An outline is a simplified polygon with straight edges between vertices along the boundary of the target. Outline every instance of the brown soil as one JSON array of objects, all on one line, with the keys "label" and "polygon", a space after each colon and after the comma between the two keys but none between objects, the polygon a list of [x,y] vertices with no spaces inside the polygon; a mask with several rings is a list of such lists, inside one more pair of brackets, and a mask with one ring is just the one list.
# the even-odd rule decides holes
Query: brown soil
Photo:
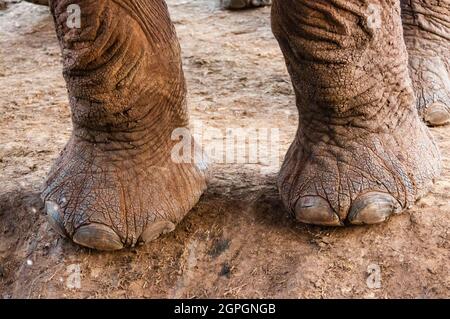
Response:
[{"label": "brown soil", "polygon": [[[47,8],[25,3],[11,3],[0,14],[0,298],[18,298],[176,297],[284,297],[291,298],[312,297],[413,298],[450,297],[450,217],[450,131],[448,127],[431,129],[443,152],[444,173],[430,193],[408,212],[393,218],[387,223],[370,227],[324,228],[297,224],[288,217],[280,202],[275,185],[277,170],[261,170],[262,166],[238,164],[212,165],[209,189],[200,202],[174,232],[149,245],[114,253],[100,253],[79,247],[57,236],[47,223],[39,196],[39,190],[50,167],[70,135],[71,125],[64,81],[61,74],[60,53]],[[269,8],[230,13],[215,8],[212,0],[168,0],[182,46],[185,71],[189,86],[189,100],[192,119],[222,130],[233,127],[280,128],[280,154],[284,155],[295,134],[297,119],[293,93],[280,51],[270,31]],[[381,266],[381,289],[369,288],[367,268],[373,264]],[[81,288],[71,290],[67,284],[72,264],[81,269]]]}]

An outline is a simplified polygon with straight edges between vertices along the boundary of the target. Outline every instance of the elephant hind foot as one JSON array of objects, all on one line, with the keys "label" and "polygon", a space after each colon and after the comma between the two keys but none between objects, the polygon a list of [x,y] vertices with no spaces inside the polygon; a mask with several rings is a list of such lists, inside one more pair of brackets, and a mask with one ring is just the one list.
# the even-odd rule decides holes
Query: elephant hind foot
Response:
[{"label": "elephant hind foot", "polygon": [[431,126],[437,126],[446,124],[450,122],[450,79],[449,75],[450,69],[450,5],[449,1],[439,2],[420,0],[401,0],[401,8],[405,42],[409,55],[409,69],[417,99],[417,108],[424,121]]},{"label": "elephant hind foot", "polygon": [[415,91],[417,100],[417,108],[419,113],[427,124],[431,126],[437,126],[444,125],[450,122],[450,78],[446,67],[441,58],[437,57],[432,57],[418,56],[414,51],[410,51],[409,66],[410,64],[410,73]]}]

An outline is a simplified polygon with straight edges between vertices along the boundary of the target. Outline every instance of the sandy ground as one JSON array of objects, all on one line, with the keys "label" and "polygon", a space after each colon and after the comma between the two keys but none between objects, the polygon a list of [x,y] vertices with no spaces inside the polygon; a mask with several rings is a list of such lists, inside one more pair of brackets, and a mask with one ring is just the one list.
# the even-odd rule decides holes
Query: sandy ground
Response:
[{"label": "sandy ground", "polygon": [[[48,226],[39,197],[39,190],[52,162],[69,137],[71,130],[70,114],[61,70],[59,50],[48,9],[25,3],[10,3],[7,9],[0,11],[0,298],[22,298],[173,297],[282,297],[291,298],[310,297],[415,298],[450,297],[450,243],[449,239],[450,211],[450,127],[437,128],[432,131],[442,150],[444,161],[443,175],[429,194],[407,213],[391,219],[388,223],[371,227],[323,228],[297,224],[288,217],[280,202],[275,185],[277,168],[240,164],[213,164],[209,189],[199,203],[175,231],[146,246],[114,253],[100,253],[79,247],[57,236]],[[189,102],[192,119],[213,128],[260,127],[280,129],[280,156],[284,155],[295,133],[297,118],[293,93],[280,51],[271,33],[268,8],[230,13],[215,8],[211,0],[168,0],[183,50],[183,60],[189,87]],[[367,284],[369,270],[373,266],[381,270],[379,288]]]}]

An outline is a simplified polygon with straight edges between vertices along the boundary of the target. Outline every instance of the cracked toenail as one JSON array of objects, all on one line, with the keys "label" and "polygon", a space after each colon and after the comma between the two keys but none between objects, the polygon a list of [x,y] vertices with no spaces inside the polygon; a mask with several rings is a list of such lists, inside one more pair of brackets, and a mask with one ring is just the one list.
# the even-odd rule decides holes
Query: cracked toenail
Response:
[{"label": "cracked toenail", "polygon": [[393,214],[397,214],[401,212],[401,204],[392,196],[390,194],[378,192],[370,192],[359,197],[354,201],[350,209],[348,219],[350,223],[358,225],[363,224],[373,224],[380,223],[384,221]]},{"label": "cracked toenail", "polygon": [[64,237],[67,237],[67,233],[64,227],[64,223],[61,215],[59,205],[52,201],[46,201],[45,204],[45,210],[47,214],[47,219],[53,229],[60,235]]},{"label": "cracked toenail", "polygon": [[297,220],[304,223],[320,225],[329,226],[341,226],[342,224],[338,216],[332,209],[327,201],[317,196],[306,196],[299,199],[296,204],[295,209],[295,214]]},{"label": "cracked toenail", "polygon": [[73,241],[78,244],[90,248],[100,250],[108,251],[119,250],[123,248],[123,244],[121,241],[119,236],[109,227],[105,225],[92,223],[88,225],[82,226],[77,229],[73,237]]},{"label": "cracked toenail", "polygon": [[171,222],[167,221],[159,221],[149,225],[142,234],[141,237],[141,241],[145,243],[150,242],[156,239],[161,235],[171,232],[175,230],[175,226],[176,225]]},{"label": "cracked toenail", "polygon": [[424,117],[425,121],[432,125],[441,125],[445,124],[450,121],[450,110],[444,104],[437,102],[435,102],[426,108]]}]

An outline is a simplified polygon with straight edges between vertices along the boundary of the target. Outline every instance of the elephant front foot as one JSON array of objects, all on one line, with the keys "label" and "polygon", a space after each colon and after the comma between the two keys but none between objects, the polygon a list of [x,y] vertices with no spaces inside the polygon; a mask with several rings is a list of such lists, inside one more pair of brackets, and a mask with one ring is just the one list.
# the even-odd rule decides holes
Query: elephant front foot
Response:
[{"label": "elephant front foot", "polygon": [[279,177],[279,188],[284,204],[299,222],[330,226],[342,226],[352,224],[375,224],[385,221],[391,216],[402,212],[428,191],[434,179],[438,176],[440,169],[439,153],[427,130],[416,116],[403,123],[392,132],[384,131],[359,135],[357,130],[342,129],[340,134],[328,134],[326,125],[322,125],[323,131],[319,134],[316,128],[300,128],[299,134],[288,152]]},{"label": "elephant front foot", "polygon": [[438,126],[446,124],[450,122],[450,78],[448,74],[447,69],[441,58],[429,56],[423,56],[417,55],[413,50],[410,54],[409,61],[410,73],[413,83],[417,99],[417,106],[419,113],[427,124],[431,126]]},{"label": "elephant front foot", "polygon": [[[205,166],[191,154],[184,154],[182,159],[171,151],[178,149],[171,137],[177,130],[189,126],[186,102],[186,86],[182,68],[180,47],[165,2],[161,0],[149,1],[132,1],[60,0],[50,2],[63,57],[64,75],[67,85],[74,129],[72,137],[51,171],[42,194],[50,222],[57,231],[80,245],[100,250],[115,250],[153,240],[163,233],[172,231],[176,225],[196,203],[205,188]],[[68,6],[78,4],[81,9],[81,28],[70,28],[67,23]],[[198,149],[188,144],[193,149]]]},{"label": "elephant front foot", "polygon": [[176,163],[161,156],[166,152],[143,145],[140,149],[120,147],[112,142],[108,150],[99,145],[72,137],[62,154],[53,167],[42,194],[50,224],[60,234],[71,239],[79,245],[100,250],[116,250],[153,240],[163,234],[174,230],[176,225],[198,201],[206,186],[204,168],[202,164],[186,163]]},{"label": "elephant front foot", "polygon": [[272,0],[221,0],[221,6],[225,9],[234,10],[238,10],[247,8],[268,6],[272,4]]}]

